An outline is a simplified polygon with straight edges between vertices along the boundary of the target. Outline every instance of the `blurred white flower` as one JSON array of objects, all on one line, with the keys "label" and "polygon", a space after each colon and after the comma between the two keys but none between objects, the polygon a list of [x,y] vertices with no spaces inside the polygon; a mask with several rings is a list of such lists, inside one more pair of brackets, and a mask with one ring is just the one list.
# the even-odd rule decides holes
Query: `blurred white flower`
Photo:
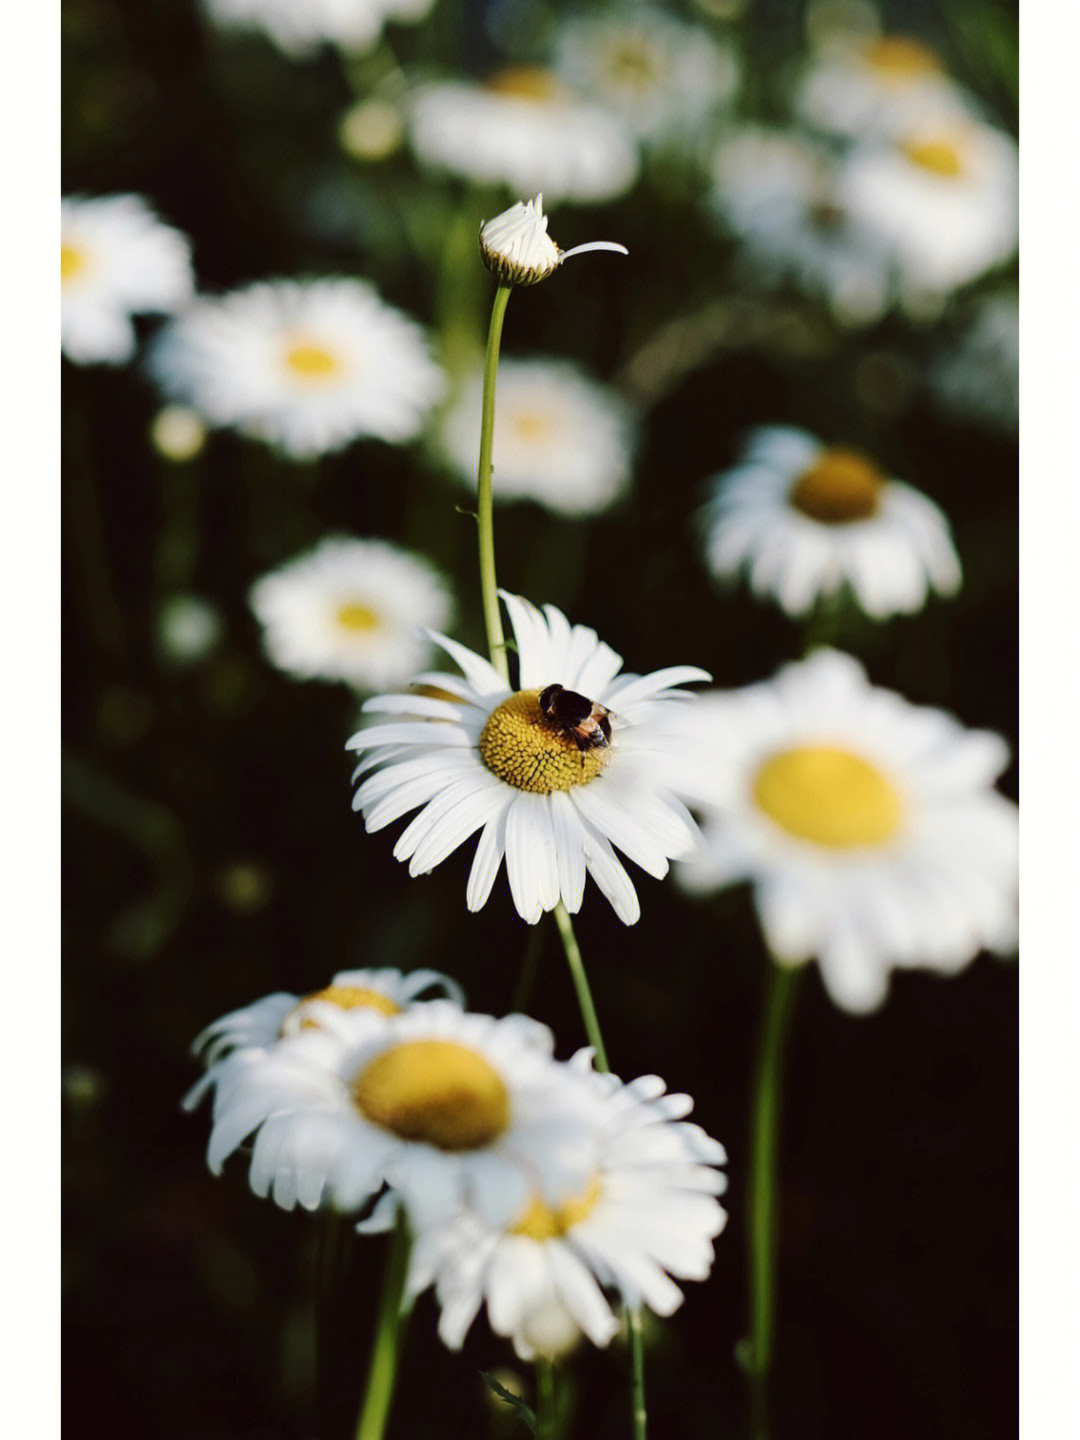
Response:
[{"label": "blurred white flower", "polygon": [[218,646],[224,632],[224,622],[220,610],[211,602],[195,594],[178,593],[165,599],[158,616],[158,642],[161,653],[168,660],[179,665],[195,664],[205,658]]},{"label": "blurred white flower", "polygon": [[400,107],[388,99],[374,96],[351,105],[342,115],[338,129],[339,141],[344,151],[357,160],[369,162],[382,160],[396,152],[404,142],[404,123]]},{"label": "blurred white flower", "polygon": [[243,434],[281,447],[292,459],[307,459],[342,448],[360,436],[373,436],[395,444],[415,439],[444,390],[445,376],[431,356],[425,332],[414,320],[382,301],[373,286],[356,278],[261,281],[219,297],[201,297],[159,334],[150,356],[151,372],[167,394],[197,409],[212,426],[234,427]]},{"label": "blurred white flower", "polygon": [[1015,143],[1004,131],[970,120],[944,126],[921,123],[893,143],[857,144],[842,162],[836,188],[836,202],[868,245],[879,247],[888,258],[901,305],[914,318],[934,318],[951,292],[1013,258],[1018,232],[1017,155]]},{"label": "blurred white flower", "polygon": [[589,251],[604,250],[627,254],[626,247],[614,242],[592,241],[563,252],[547,234],[549,219],[543,212],[543,196],[539,193],[534,200],[516,203],[493,219],[482,223],[480,234],[481,255],[485,265],[503,281],[514,284],[534,284],[547,277],[567,258]]},{"label": "blurred white flower", "polygon": [[162,457],[179,464],[185,463],[195,458],[204,448],[207,436],[206,426],[200,416],[189,407],[181,405],[165,405],[156,414],[150,428],[150,441]]},{"label": "blurred white flower", "polygon": [[124,363],[133,357],[137,343],[131,317],[145,313],[170,313],[185,305],[194,290],[189,241],[182,233],[161,221],[145,199],[132,193],[99,197],[66,196],[61,202],[61,343],[64,354],[74,363]]},{"label": "blurred white flower", "polygon": [[384,541],[334,535],[255,581],[249,592],[249,604],[264,628],[263,645],[271,663],[299,678],[343,681],[363,690],[402,685],[431,658],[434,649],[424,627],[446,626],[455,608],[446,582],[427,559]]},{"label": "blurred white flower", "polygon": [[564,21],[555,38],[554,69],[573,87],[617,112],[638,138],[687,144],[711,114],[732,100],[740,79],[740,65],[732,49],[719,43],[704,28],[683,22],[652,4],[613,5],[594,14],[581,14]]},{"label": "blurred white flower", "polygon": [[307,58],[326,42],[334,43],[346,52],[361,53],[371,48],[380,38],[385,22],[415,23],[428,15],[435,0],[203,0],[204,7],[213,22],[224,27],[238,27],[262,30],[284,53],[297,58]]},{"label": "blurred white flower", "polygon": [[1008,953],[1016,944],[1017,807],[991,788],[1010,757],[1005,741],[990,732],[969,731],[941,710],[915,706],[894,692],[872,686],[859,662],[834,650],[822,650],[782,669],[774,679],[731,692],[709,692],[697,705],[691,728],[675,716],[671,727],[685,732],[702,819],[705,844],[677,871],[684,888],[701,892],[749,880],[767,943],[779,964],[798,965],[817,958],[825,986],[838,1006],[857,1013],[874,1009],[885,1000],[892,968],[923,968],[951,975],[965,968],[983,948]]},{"label": "blurred white flower", "polygon": [[705,1280],[712,1265],[714,1240],[727,1219],[716,1198],[725,1188],[725,1177],[713,1168],[726,1162],[723,1147],[683,1119],[693,1106],[689,1096],[666,1094],[662,1080],[652,1075],[624,1086],[616,1077],[589,1071],[587,1051],[570,1062],[589,1081],[597,1100],[593,1167],[584,1185],[547,1200],[536,1192],[500,1227],[465,1205],[434,1225],[420,1221],[407,1284],[413,1295],[434,1284],[441,1311],[439,1334],[448,1346],[459,1348],[480,1307],[485,1304],[492,1330],[511,1339],[521,1359],[559,1355],[583,1333],[597,1346],[608,1345],[619,1326],[604,1290],[633,1310],[644,1304],[660,1315],[670,1315],[684,1298],[674,1280]]},{"label": "blurred white flower", "polygon": [[769,286],[789,279],[811,297],[825,299],[841,325],[865,325],[878,320],[891,304],[892,276],[886,251],[853,226],[837,195],[838,161],[828,149],[798,134],[749,124],[732,129],[718,145],[712,164],[713,189],[709,204],[728,230],[742,243],[761,280]]},{"label": "blurred white flower", "polygon": [[[558,513],[575,516],[599,513],[620,498],[628,488],[636,442],[637,418],[631,406],[616,391],[591,379],[572,361],[538,359],[502,359],[498,374],[493,446],[494,468],[493,493],[495,501],[530,499]],[[479,373],[468,382],[440,420],[439,440],[449,462],[461,480],[475,489],[483,382]]]},{"label": "blurred white flower", "polygon": [[874,619],[920,610],[931,589],[950,595],[961,585],[961,571],[945,515],[927,496],[901,481],[887,478],[873,461],[857,452],[827,446],[805,431],[790,427],[769,427],[753,432],[737,465],[717,477],[714,498],[704,511],[706,561],[716,577],[730,578],[745,570],[754,593],[774,596],[789,614],[801,615],[848,584],[861,608]]},{"label": "blurred white flower", "polygon": [[[634,924],[641,914],[637,894],[612,845],[657,879],[667,874],[669,858],[687,854],[698,840],[693,818],[656,772],[666,744],[659,723],[688,693],[671,687],[710,677],[697,667],[677,666],[647,675],[619,674],[623,660],[589,629],[571,624],[553,605],[541,612],[520,597],[503,594],[517,643],[519,688],[514,692],[489,662],[447,637],[434,637],[464,672],[464,678],[433,672],[416,677],[416,683],[442,690],[448,699],[413,694],[380,696],[365,702],[366,713],[386,713],[387,722],[361,731],[347,743],[361,756],[353,807],[363,813],[367,831],[375,831],[422,806],[398,840],[393,853],[415,875],[426,874],[480,829],[480,836],[468,879],[467,904],[472,911],[485,905],[505,855],[510,890],[518,912],[530,925],[562,901],[572,914],[581,908],[587,870],[625,924]],[[549,686],[567,689],[569,710],[585,715],[598,703],[611,737],[575,737],[557,715],[542,712],[538,698]]]},{"label": "blurred white flower", "polygon": [[977,301],[974,318],[955,343],[941,353],[930,369],[927,377],[931,391],[943,406],[959,414],[1008,430],[1016,431],[1019,418],[1019,321],[1017,292],[1012,290],[985,296]]},{"label": "blurred white flower", "polygon": [[959,85],[949,77],[935,53],[916,39],[898,35],[858,35],[832,35],[817,50],[805,68],[794,90],[794,112],[810,125],[830,134],[859,139],[895,137],[914,124],[936,119],[947,121],[973,115],[973,103]]},{"label": "blurred white flower", "polygon": [[215,1096],[207,1161],[214,1174],[245,1139],[254,1134],[249,1180],[253,1191],[288,1209],[329,1203],[343,1211],[358,1211],[387,1183],[431,1224],[465,1203],[495,1224],[506,1224],[536,1189],[549,1201],[587,1179],[592,1170],[593,1096],[577,1073],[553,1060],[551,1032],[528,1017],[513,1015],[500,1019],[466,1013],[447,999],[418,1003],[390,1017],[369,1006],[348,1009],[312,1000],[311,1015],[319,1023],[282,1039],[268,1049],[241,1048],[216,1063],[188,1100],[189,1108],[213,1085]]},{"label": "blurred white flower", "polygon": [[539,69],[516,68],[500,72],[482,84],[466,80],[448,80],[419,86],[409,100],[411,143],[419,159],[428,166],[454,173],[480,184],[503,184],[515,193],[544,192],[550,200],[596,202],[614,199],[633,187],[639,173],[638,145],[622,120],[606,110],[578,96],[551,72]]}]

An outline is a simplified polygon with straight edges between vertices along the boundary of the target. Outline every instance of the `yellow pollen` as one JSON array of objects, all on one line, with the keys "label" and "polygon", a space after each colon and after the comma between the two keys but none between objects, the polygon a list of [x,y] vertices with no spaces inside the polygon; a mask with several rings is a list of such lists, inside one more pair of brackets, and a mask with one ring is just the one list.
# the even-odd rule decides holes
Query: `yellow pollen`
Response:
[{"label": "yellow pollen", "polygon": [[806,746],[776,753],[763,763],[755,776],[752,795],[760,810],[791,835],[829,849],[849,849],[882,845],[897,835],[903,822],[904,802],[898,789],[880,770],[854,753],[830,746]]},{"label": "yellow pollen", "polygon": [[866,59],[874,68],[884,73],[885,77],[903,80],[912,77],[916,78],[939,73],[941,68],[938,58],[930,49],[919,42],[904,36],[885,36],[872,41],[863,52]]},{"label": "yellow pollen", "polygon": [[479,739],[479,750],[484,763],[498,778],[519,789],[543,794],[567,790],[595,779],[612,755],[609,746],[580,750],[574,738],[546,717],[539,708],[539,690],[522,690],[505,700],[491,713]]},{"label": "yellow pollen", "polygon": [[560,83],[548,72],[538,67],[510,67],[492,75],[484,83],[484,88],[493,93],[541,103],[553,100],[561,93]]},{"label": "yellow pollen", "polygon": [[554,1208],[549,1207],[539,1196],[534,1196],[525,1210],[512,1227],[513,1234],[540,1241],[560,1238],[587,1217],[601,1197],[602,1189],[599,1177],[594,1175],[584,1193],[567,1199]]},{"label": "yellow pollen", "polygon": [[335,614],[338,625],[347,630],[357,632],[367,632],[379,627],[379,617],[376,612],[361,603],[349,602],[340,606]]},{"label": "yellow pollen", "polygon": [[866,519],[874,515],[879,506],[884,480],[878,468],[865,457],[855,452],[842,449],[830,449],[823,452],[815,464],[796,479],[788,497],[791,505],[810,518],[823,523],[841,524]]},{"label": "yellow pollen", "polygon": [[497,1138],[508,1125],[510,1116],[509,1096],[501,1077],[484,1057],[456,1042],[434,1040],[402,1042],[384,1051],[366,1066],[352,1083],[352,1096],[358,1108],[370,1120],[406,1140],[426,1142],[442,1150],[452,1152],[480,1148]]},{"label": "yellow pollen", "polygon": [[285,356],[285,362],[288,368],[304,378],[317,379],[327,378],[339,371],[343,367],[339,357],[324,347],[313,344],[300,343],[289,348]]},{"label": "yellow pollen", "polygon": [[946,140],[907,143],[903,148],[904,154],[915,165],[947,178],[959,177],[966,169],[963,157],[957,146]]},{"label": "yellow pollen", "polygon": [[61,283],[65,282],[73,278],[86,269],[87,263],[86,257],[83,251],[71,245],[61,243]]}]

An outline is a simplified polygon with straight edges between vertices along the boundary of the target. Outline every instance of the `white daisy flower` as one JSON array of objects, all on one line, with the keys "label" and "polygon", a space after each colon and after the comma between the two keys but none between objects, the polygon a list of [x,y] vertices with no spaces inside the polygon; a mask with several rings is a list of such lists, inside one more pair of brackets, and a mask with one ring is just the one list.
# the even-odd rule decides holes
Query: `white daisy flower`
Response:
[{"label": "white daisy flower", "polygon": [[608,111],[579,97],[552,73],[541,69],[515,68],[498,73],[482,84],[466,80],[439,81],[420,86],[410,98],[410,139],[417,157],[427,166],[457,174],[479,184],[504,185],[516,193],[542,192],[551,200],[598,202],[614,199],[629,190],[638,178],[639,154],[635,140],[622,121]]},{"label": "white daisy flower", "polygon": [[804,614],[848,584],[863,611],[876,620],[921,609],[931,588],[947,596],[958,589],[962,575],[946,517],[930,499],[904,482],[886,477],[873,461],[858,452],[827,446],[805,431],[778,425],[753,432],[738,465],[716,478],[714,498],[704,511],[706,562],[715,576],[729,579],[745,569],[754,594],[772,596],[793,616]]},{"label": "white daisy flower", "polygon": [[381,540],[333,536],[255,581],[249,592],[249,605],[264,628],[264,648],[273,665],[300,678],[343,681],[363,690],[403,685],[432,656],[433,648],[424,627],[445,626],[452,617],[453,604],[449,589],[438,571],[424,558]]},{"label": "white daisy flower", "polygon": [[549,219],[543,212],[543,196],[539,193],[534,200],[516,203],[493,219],[482,223],[479,243],[484,264],[503,281],[514,284],[534,284],[547,277],[569,257],[590,251],[605,250],[628,255],[627,248],[615,242],[599,241],[588,242],[563,252],[547,234]]},{"label": "white daisy flower", "polygon": [[530,925],[562,901],[571,914],[580,910],[587,871],[625,924],[634,924],[641,914],[637,894],[612,845],[657,879],[666,875],[669,858],[688,854],[697,841],[696,825],[684,805],[657,776],[667,746],[662,722],[688,693],[671,687],[709,677],[697,667],[676,666],[647,675],[619,674],[623,660],[590,629],[571,624],[553,605],[542,613],[524,599],[503,593],[518,647],[519,688],[513,691],[489,662],[447,637],[434,637],[462,669],[464,678],[435,672],[418,676],[416,683],[435,687],[455,699],[390,694],[366,701],[364,711],[387,714],[386,722],[361,731],[347,745],[361,754],[353,807],[363,813],[367,831],[375,831],[421,807],[399,838],[392,853],[416,875],[428,873],[478,830],[481,834],[468,877],[467,905],[473,912],[485,905],[505,855],[510,891],[518,912]]},{"label": "white daisy flower", "polygon": [[626,1086],[613,1076],[591,1073],[585,1052],[571,1062],[588,1079],[597,1099],[592,1169],[582,1187],[562,1192],[554,1202],[533,1192],[507,1223],[498,1227],[465,1205],[441,1222],[426,1224],[421,1214],[407,1285],[413,1295],[434,1284],[441,1311],[438,1333],[448,1346],[458,1349],[483,1303],[493,1331],[511,1339],[522,1360],[562,1353],[582,1334],[599,1347],[608,1344],[619,1327],[605,1290],[631,1309],[646,1305],[659,1315],[671,1315],[684,1298],[674,1280],[705,1280],[712,1266],[714,1240],[727,1218],[715,1197],[725,1189],[725,1177],[712,1167],[726,1163],[724,1148],[683,1118],[693,1106],[688,1095],[668,1095],[660,1078],[648,1075]]},{"label": "white daisy flower", "polygon": [[830,150],[796,133],[745,124],[730,131],[720,143],[713,157],[711,207],[742,246],[766,286],[789,280],[809,296],[825,300],[839,323],[853,326],[871,324],[884,314],[893,300],[893,274],[886,251],[853,224],[838,195],[838,162]]},{"label": "white daisy flower", "polygon": [[243,434],[279,446],[293,459],[307,459],[343,448],[358,437],[371,436],[393,443],[405,443],[417,437],[445,388],[445,376],[431,356],[425,331],[414,320],[382,301],[372,284],[351,277],[257,282],[219,297],[201,297],[161,333],[151,354],[151,370],[169,396],[195,407],[212,426],[234,427]]},{"label": "white daisy flower", "polygon": [[1017,158],[1015,142],[1005,132],[971,119],[947,124],[919,124],[892,143],[856,145],[842,162],[836,192],[838,205],[869,245],[880,247],[890,260],[901,305],[915,318],[933,317],[951,292],[1010,260],[1016,251],[1018,227]]},{"label": "white daisy flower", "polygon": [[581,94],[588,94],[619,115],[638,139],[687,142],[714,111],[732,100],[741,75],[737,56],[700,27],[684,23],[651,4],[633,4],[577,16],[565,21],[555,37],[554,70]]},{"label": "white daisy flower", "polygon": [[[628,489],[637,438],[637,417],[631,406],[614,390],[595,381],[572,361],[540,359],[504,359],[500,362],[493,442],[494,468],[493,495],[496,501],[530,499],[558,513],[573,516],[595,514],[611,506]],[[483,382],[479,373],[465,385],[440,420],[439,440],[448,462],[461,480],[475,489]]]},{"label": "white daisy flower", "polygon": [[177,230],[163,223],[143,197],[131,193],[100,197],[65,197],[61,202],[61,343],[64,354],[73,362],[123,364],[135,354],[136,340],[132,316],[145,313],[171,313],[187,303],[194,289],[189,240]]},{"label": "white daisy flower", "polygon": [[1018,294],[1013,290],[986,296],[977,301],[973,318],[958,340],[944,351],[930,368],[927,378],[931,391],[943,406],[959,414],[1012,431],[1018,427],[1019,387],[1019,331]]},{"label": "white daisy flower", "polygon": [[[364,1008],[385,1016],[396,1015],[423,997],[433,998],[432,992],[463,1006],[464,996],[458,983],[431,968],[402,972],[392,968],[345,970],[334,975],[328,987],[304,996],[278,992],[219,1018],[200,1033],[191,1048],[210,1067],[237,1049],[267,1048],[282,1039],[318,1025],[319,1016],[327,1004],[343,1010]],[[199,1095],[207,1088],[200,1083]]]},{"label": "white daisy flower", "polygon": [[218,647],[225,631],[225,624],[221,611],[210,601],[196,594],[177,593],[169,596],[162,605],[157,618],[157,641],[160,654],[166,661],[181,666],[194,665],[205,659]]},{"label": "white daisy flower", "polygon": [[243,1141],[254,1133],[249,1181],[254,1192],[290,1210],[297,1203],[312,1210],[325,1201],[346,1212],[358,1211],[386,1184],[432,1223],[462,1204],[476,1208],[494,1224],[506,1223],[536,1190],[548,1200],[585,1181],[592,1167],[593,1096],[579,1075],[553,1060],[551,1031],[525,1016],[493,1017],[467,1014],[449,1000],[432,1000],[386,1018],[369,1007],[347,1009],[311,1001],[319,1024],[282,1039],[269,1049],[239,1048],[211,1068],[192,1104],[213,1084],[216,1096],[207,1161],[214,1174]]},{"label": "white daisy flower", "polygon": [[370,49],[380,38],[385,22],[413,23],[425,19],[435,0],[303,0],[302,4],[294,0],[202,0],[209,17],[217,25],[262,30],[286,54],[300,59],[311,55],[323,44],[330,42],[351,53],[361,53]]},{"label": "white daisy flower", "polygon": [[779,964],[798,965],[816,957],[826,987],[837,1004],[851,1012],[871,1011],[885,1000],[892,968],[925,968],[953,975],[985,948],[1007,954],[1016,944],[1017,807],[991,788],[1010,757],[999,735],[965,729],[944,711],[912,705],[896,693],[872,686],[856,659],[825,649],[806,660],[785,666],[773,680],[701,698],[691,727],[705,844],[678,872],[685,889],[702,892],[749,879],[767,942]]},{"label": "white daisy flower", "polygon": [[810,125],[828,133],[858,139],[894,137],[914,124],[933,118],[951,120],[973,115],[973,104],[963,90],[947,75],[938,56],[921,42],[901,35],[834,35],[815,52],[795,87],[793,101],[796,114]]}]

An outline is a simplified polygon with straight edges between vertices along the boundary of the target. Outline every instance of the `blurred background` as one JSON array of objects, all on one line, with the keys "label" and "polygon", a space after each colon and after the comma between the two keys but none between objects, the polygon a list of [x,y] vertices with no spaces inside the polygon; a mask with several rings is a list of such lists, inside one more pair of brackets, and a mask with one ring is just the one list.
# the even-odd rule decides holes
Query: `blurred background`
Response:
[{"label": "blurred background", "polygon": [[[416,881],[350,810],[349,756],[362,687],[292,675],[272,664],[247,595],[255,580],[335,533],[383,539],[429,559],[454,593],[457,638],[483,649],[473,524],[443,425],[476,366],[494,285],[474,249],[479,222],[545,186],[515,188],[478,157],[505,130],[508,174],[550,166],[545,203],[558,244],[621,240],[630,257],[584,256],[509,302],[503,355],[563,360],[606,389],[630,436],[626,478],[578,515],[524,496],[495,514],[500,583],[596,628],[635,671],[699,663],[724,687],[764,678],[805,648],[806,624],[707,572],[696,513],[755,425],[788,424],[863,452],[931,497],[949,517],[966,579],[957,597],[878,624],[845,609],[835,639],[863,659],[873,680],[1016,742],[1016,289],[1012,243],[982,219],[1011,205],[1009,182],[991,163],[944,236],[913,190],[869,215],[848,182],[864,155],[888,142],[870,55],[895,72],[934,70],[941,93],[999,146],[1016,132],[1016,10],[995,0],[892,4],[709,0],[647,8],[465,0],[378,6],[370,44],[294,33],[280,16],[305,7],[168,0],[66,0],[63,9],[65,195],[138,194],[190,241],[198,292],[213,297],[269,277],[360,276],[426,329],[449,398],[404,445],[369,434],[301,459],[193,406],[170,431],[160,412],[179,395],[152,358],[171,322],[144,315],[125,363],[64,363],[65,938],[64,1107],[66,1398],[81,1435],[219,1440],[351,1435],[383,1259],[379,1241],[356,1244],[335,1336],[318,1345],[313,1295],[317,1222],[254,1199],[241,1162],[214,1180],[203,1164],[209,1116],[179,1111],[198,1070],[188,1046],[209,1020],[271,991],[312,992],[343,967],[434,967],[459,979],[474,1010],[511,1010],[529,944],[539,968],[528,1006],[569,1054],[585,1040],[553,925],[522,926],[503,886],[478,916],[465,911],[463,886],[473,844]],[[774,1387],[777,1437],[1005,1437],[1017,1428],[1016,1264],[1017,984],[1015,967],[983,955],[957,979],[898,973],[884,1009],[860,1019],[835,1008],[812,968],[794,1021],[784,1122],[780,1320]],[[635,873],[644,914],[627,930],[590,886],[577,928],[615,1071],[627,1078],[652,1071],[696,1098],[695,1118],[728,1147],[730,1219],[711,1276],[652,1337],[647,1378],[654,1437],[745,1434],[745,1387],[731,1357],[747,1315],[742,1197],[751,1081],[766,958],[747,889],[702,902]],[[422,1298],[411,1328],[391,1433],[420,1439],[524,1433],[483,1389],[480,1370],[525,1370],[479,1320],[459,1357],[438,1345],[433,1301]],[[435,140],[473,111],[436,112],[442,82],[510,93],[540,66],[605,114],[621,146],[588,183],[558,167],[565,135],[540,115],[520,145],[497,115],[448,162]],[[626,1434],[625,1352],[617,1346],[572,1360],[573,1435]],[[610,17],[640,48],[613,53],[589,22]]]}]

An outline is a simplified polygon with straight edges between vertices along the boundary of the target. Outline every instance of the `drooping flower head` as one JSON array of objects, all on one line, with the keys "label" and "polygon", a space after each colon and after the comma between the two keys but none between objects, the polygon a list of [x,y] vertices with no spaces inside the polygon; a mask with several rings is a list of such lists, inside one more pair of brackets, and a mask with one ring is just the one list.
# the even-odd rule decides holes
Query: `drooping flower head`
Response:
[{"label": "drooping flower head", "polygon": [[543,214],[543,196],[539,193],[534,200],[517,203],[490,221],[483,222],[480,231],[480,249],[485,265],[503,281],[515,284],[533,284],[545,278],[569,257],[589,251],[604,250],[627,254],[626,248],[614,242],[593,241],[563,252],[548,235],[548,217]]},{"label": "drooping flower head", "polygon": [[870,1011],[883,1003],[893,968],[924,968],[952,975],[967,966],[983,948],[1008,953],[1016,940],[1017,818],[1015,805],[992,788],[1008,761],[1008,749],[999,735],[966,729],[941,710],[916,706],[891,691],[872,686],[858,661],[831,649],[783,667],[774,679],[731,692],[710,692],[698,702],[692,728],[697,746],[709,746],[709,761],[684,778],[697,789],[705,843],[678,872],[684,887],[700,893],[749,880],[768,945],[779,963],[795,966],[816,958],[826,987],[837,1004],[851,1011]]},{"label": "drooping flower head", "polygon": [[703,513],[706,561],[717,578],[729,578],[745,570],[755,594],[774,596],[788,613],[801,616],[848,584],[859,606],[874,619],[920,610],[930,590],[952,595],[960,585],[961,573],[946,517],[930,499],[908,484],[888,477],[869,456],[842,446],[829,447],[804,430],[776,425],[753,432],[737,465],[716,478],[714,497]]},{"label": "drooping flower head", "polygon": [[353,807],[363,813],[367,831],[376,831],[418,808],[393,849],[414,875],[426,874],[479,829],[480,835],[467,883],[467,907],[476,911],[486,903],[504,858],[515,907],[529,924],[562,901],[572,914],[580,910],[588,871],[624,923],[634,923],[641,913],[635,889],[613,846],[658,879],[666,875],[669,858],[689,853],[697,841],[695,822],[660,772],[668,746],[663,724],[673,707],[692,699],[679,685],[708,678],[707,671],[680,665],[646,675],[620,674],[623,659],[586,627],[571,624],[554,605],[540,611],[521,597],[503,594],[518,646],[518,688],[512,688],[489,662],[448,637],[434,637],[463,671],[462,677],[433,671],[416,676],[415,685],[438,693],[374,696],[363,710],[388,717],[351,738],[348,746],[360,755]]}]

